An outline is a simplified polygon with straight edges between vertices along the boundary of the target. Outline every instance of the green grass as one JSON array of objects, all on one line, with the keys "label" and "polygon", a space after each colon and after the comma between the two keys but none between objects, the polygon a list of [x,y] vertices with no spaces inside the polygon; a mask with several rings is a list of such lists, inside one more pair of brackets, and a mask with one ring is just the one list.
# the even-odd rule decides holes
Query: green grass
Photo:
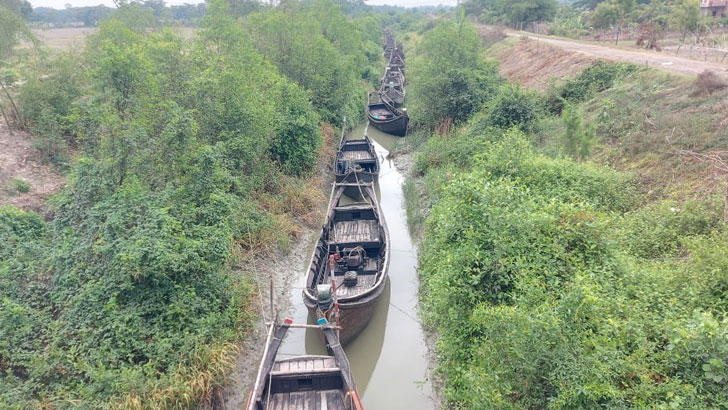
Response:
[{"label": "green grass", "polygon": [[725,384],[728,379],[728,265],[722,191],[700,171],[707,165],[687,161],[678,155],[679,150],[707,151],[726,148],[728,136],[719,123],[725,119],[725,90],[711,96],[695,96],[692,81],[651,70],[626,70],[607,66],[605,81],[593,86],[594,71],[561,87],[587,123],[596,126],[596,145],[584,163],[562,158],[564,121],[544,107],[533,135],[495,128],[479,115],[449,136],[433,136],[416,150],[413,176],[406,183],[407,216],[418,221],[426,219],[420,261],[421,299],[424,321],[438,333],[438,372],[443,378],[446,407],[459,409],[582,408],[719,408],[728,398]]}]

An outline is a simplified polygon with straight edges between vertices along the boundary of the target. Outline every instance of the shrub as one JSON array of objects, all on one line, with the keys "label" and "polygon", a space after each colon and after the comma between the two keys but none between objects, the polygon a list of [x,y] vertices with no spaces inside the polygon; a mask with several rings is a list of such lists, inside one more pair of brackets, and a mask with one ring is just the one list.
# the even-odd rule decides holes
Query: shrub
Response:
[{"label": "shrub", "polygon": [[720,213],[705,203],[692,200],[683,203],[667,200],[645,206],[628,213],[614,221],[611,226],[621,248],[635,257],[653,259],[680,255],[686,251],[685,247],[689,238],[707,234],[716,227],[720,219]]},{"label": "shrub", "polygon": [[695,81],[695,84],[697,88],[696,94],[701,95],[709,95],[726,87],[728,84],[714,72],[707,69],[699,73]]},{"label": "shrub", "polygon": [[582,117],[575,107],[568,104],[562,113],[562,117],[565,127],[561,140],[562,149],[565,154],[577,160],[586,158],[589,154],[595,135],[595,127],[584,124]]},{"label": "shrub", "polygon": [[638,66],[628,63],[609,63],[601,61],[597,61],[593,65],[586,68],[576,77],[567,81],[559,87],[553,88],[546,94],[544,101],[545,109],[549,112],[557,115],[561,113],[564,107],[567,102],[574,103],[585,101],[596,93],[606,90],[612,87],[616,81],[636,71]]},{"label": "shrub", "polygon": [[13,186],[16,191],[22,193],[26,193],[30,191],[30,184],[27,182],[21,179],[15,179],[13,182]]},{"label": "shrub", "polygon": [[538,105],[535,93],[522,89],[519,86],[507,84],[500,87],[494,100],[486,104],[487,118],[487,124],[504,129],[515,127],[527,132],[533,130],[536,124],[538,117]]},{"label": "shrub", "polygon": [[408,104],[411,109],[413,123],[422,128],[432,131],[444,121],[451,121],[456,125],[466,121],[481,108],[484,103],[493,97],[498,86],[503,81],[499,78],[496,63],[482,61],[479,52],[480,42],[472,25],[465,23],[459,26],[451,22],[441,22],[432,30],[427,32],[417,50],[417,56],[410,59],[409,77]]}]

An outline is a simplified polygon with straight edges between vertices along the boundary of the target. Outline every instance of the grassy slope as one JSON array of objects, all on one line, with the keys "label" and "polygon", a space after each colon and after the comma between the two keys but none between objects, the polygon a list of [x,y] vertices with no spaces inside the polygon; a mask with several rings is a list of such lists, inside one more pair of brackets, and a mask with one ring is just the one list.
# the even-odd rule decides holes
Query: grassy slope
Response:
[{"label": "grassy slope", "polygon": [[[719,221],[723,205],[714,194],[721,186],[706,164],[680,155],[680,149],[703,153],[726,148],[725,91],[698,97],[693,81],[652,70],[640,70],[579,105],[588,122],[597,125],[597,143],[587,165],[556,159],[564,126],[560,117],[545,117],[535,132],[536,152],[524,147],[517,136],[498,144],[499,135],[477,133],[464,127],[449,136],[433,137],[418,149],[414,173],[405,186],[408,217],[420,229],[427,218],[421,266],[423,307],[427,322],[438,331],[439,370],[444,377],[445,396],[455,408],[583,408],[657,405],[696,408],[716,407],[726,398],[723,391],[726,341],[725,302],[726,268],[723,226]],[[501,50],[514,44],[512,40],[494,45]],[[618,206],[603,206],[605,198]],[[615,175],[608,167],[624,171]],[[637,190],[629,193],[632,180]]]}]

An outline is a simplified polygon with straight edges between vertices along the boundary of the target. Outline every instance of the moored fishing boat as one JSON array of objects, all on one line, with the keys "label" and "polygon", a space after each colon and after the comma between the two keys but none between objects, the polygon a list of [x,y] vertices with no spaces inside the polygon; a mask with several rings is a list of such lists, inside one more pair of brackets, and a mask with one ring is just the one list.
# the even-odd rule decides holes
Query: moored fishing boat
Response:
[{"label": "moored fishing boat", "polygon": [[370,92],[368,96],[367,111],[367,116],[371,124],[376,128],[384,132],[395,135],[402,136],[406,134],[409,119],[405,111],[396,108],[393,101],[389,99],[386,95],[380,92]]},{"label": "moored fishing boat", "polygon": [[[342,343],[346,344],[365,328],[373,314],[386,285],[390,249],[389,236],[383,219],[372,183],[336,183],[332,190],[326,221],[312,255],[303,292],[303,300],[311,315],[318,319],[324,317],[330,322],[340,326],[339,336]],[[346,203],[350,197],[354,202]]]},{"label": "moored fishing boat", "polygon": [[406,93],[404,85],[405,81],[404,75],[401,71],[399,67],[395,66],[387,67],[387,68],[381,82],[380,88],[380,92],[386,95],[386,97],[390,99],[395,107],[399,107],[404,104],[405,94]]},{"label": "moored fishing boat", "polygon": [[287,319],[281,324],[274,322],[270,326],[264,355],[259,367],[257,379],[246,404],[246,410],[284,409],[291,410],[364,410],[353,378],[349,362],[337,337],[333,326],[323,322],[320,326],[328,348],[333,356],[309,355],[276,360],[277,353],[289,328],[294,327],[291,319]]},{"label": "moored fishing boat", "polygon": [[336,156],[334,167],[336,182],[372,182],[378,179],[380,167],[379,160],[377,156],[372,141],[366,134],[363,139],[347,140],[343,138]]}]

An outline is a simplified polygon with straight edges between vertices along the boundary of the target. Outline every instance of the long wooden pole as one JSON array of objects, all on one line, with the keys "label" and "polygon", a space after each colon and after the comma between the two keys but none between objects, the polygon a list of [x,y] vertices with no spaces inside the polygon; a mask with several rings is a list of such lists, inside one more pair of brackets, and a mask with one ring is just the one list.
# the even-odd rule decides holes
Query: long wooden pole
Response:
[{"label": "long wooden pole", "polygon": [[267,337],[263,357],[260,363],[253,390],[250,397],[248,405],[247,410],[255,410],[255,406],[261,381],[261,375],[263,368],[265,362],[268,355],[269,348],[273,336],[273,332],[276,326],[272,323],[269,327],[269,331]]},{"label": "long wooden pole", "polygon": [[12,129],[11,125],[3,108],[1,102],[0,105],[0,112],[2,115],[7,125],[9,133],[12,137],[14,135]]},{"label": "long wooden pole", "polygon": [[14,111],[15,117],[19,124],[19,128],[24,130],[26,128],[23,120],[21,116],[13,99],[7,90],[7,89],[2,81],[0,81],[0,86],[9,100]]}]

